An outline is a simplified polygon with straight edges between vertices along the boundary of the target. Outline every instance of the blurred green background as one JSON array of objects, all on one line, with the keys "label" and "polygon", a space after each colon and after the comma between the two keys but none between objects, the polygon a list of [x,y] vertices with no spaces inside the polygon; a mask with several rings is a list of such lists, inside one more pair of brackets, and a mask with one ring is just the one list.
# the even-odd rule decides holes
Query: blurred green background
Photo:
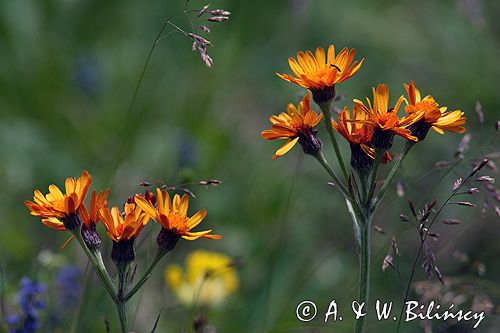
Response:
[{"label": "blurred green background", "polygon": [[[343,322],[325,324],[321,314],[334,298],[345,312],[356,295],[357,263],[351,224],[341,195],[325,183],[329,180],[320,167],[297,148],[277,161],[270,158],[281,143],[263,141],[259,133],[269,127],[268,116],[284,111],[288,101],[296,103],[303,90],[276,77],[275,72],[290,73],[286,59],[300,50],[312,50],[319,46],[354,47],[365,63],[356,76],[339,86],[337,92],[344,95],[337,107],[371,95],[371,86],[383,82],[390,85],[394,101],[404,91],[402,83],[413,79],[424,95],[430,93],[443,105],[464,110],[469,120],[467,126],[472,140],[464,158],[455,163],[454,154],[462,135],[432,133],[412,151],[398,177],[406,186],[404,197],[397,197],[394,188],[374,221],[387,235],[374,234],[372,298],[402,303],[403,286],[394,270],[381,271],[382,261],[390,248],[391,237],[396,235],[401,253],[400,269],[403,285],[407,280],[419,245],[417,232],[398,220],[400,213],[409,214],[407,199],[412,198],[419,209],[426,200],[446,198],[455,179],[471,170],[471,161],[498,150],[498,134],[493,125],[499,117],[500,2],[491,0],[421,1],[356,0],[352,1],[302,0],[213,1],[211,9],[222,8],[233,12],[229,21],[210,25],[212,33],[203,35],[215,45],[209,51],[215,66],[206,68],[186,37],[176,32],[161,40],[153,54],[130,118],[127,111],[150,45],[165,19],[184,8],[184,1],[4,0],[0,2],[0,209],[1,213],[0,256],[4,273],[6,310],[12,311],[19,280],[22,276],[51,280],[36,259],[41,250],[51,250],[84,267],[85,262],[76,244],[59,251],[68,234],[44,228],[22,205],[36,187],[44,191],[51,182],[61,185],[66,177],[79,175],[84,168],[93,175],[93,188],[111,187],[110,205],[119,205],[139,190],[140,181],[175,183],[212,178],[224,181],[219,188],[190,187],[197,194],[190,211],[205,208],[210,212],[202,225],[224,235],[223,241],[184,241],[161,263],[183,262],[187,253],[196,248],[213,249],[241,259],[241,288],[222,308],[203,310],[217,332],[352,332],[353,318],[346,314]],[[449,206],[442,217],[458,217],[465,222],[458,226],[435,225],[441,239],[433,244],[441,271],[456,283],[475,286],[474,293],[488,297],[495,313],[500,303],[499,218],[491,208],[499,203],[489,198],[489,208],[482,212],[483,193],[469,199],[480,206],[476,208]],[[143,293],[133,331],[149,332],[160,309],[160,332],[191,331],[193,314],[203,311],[180,307],[164,283],[162,267],[158,267]],[[82,311],[82,332],[104,332],[103,315],[116,327],[115,310],[95,279]],[[295,306],[305,299],[312,299],[320,306],[317,320],[301,324],[295,317]],[[158,226],[151,225],[142,236],[138,269],[145,268]],[[367,332],[395,332],[395,322],[379,322],[371,315]],[[490,314],[475,332],[495,332],[500,325],[498,314]],[[467,332],[467,324],[452,327],[433,321],[433,332]],[[404,325],[405,332],[423,332],[421,321]],[[485,118],[482,124],[474,111],[477,100],[481,103]],[[185,16],[179,14],[172,21],[189,31]],[[453,161],[453,167],[435,168],[438,160]],[[468,263],[456,259],[455,250],[468,254]],[[206,3],[189,1],[188,8],[200,9]],[[427,279],[421,269],[417,271],[416,281]],[[68,332],[73,313],[60,332]],[[347,144],[341,143],[346,157],[349,153]],[[494,177],[497,170],[487,169],[486,173]],[[411,299],[417,299],[412,288]]]}]

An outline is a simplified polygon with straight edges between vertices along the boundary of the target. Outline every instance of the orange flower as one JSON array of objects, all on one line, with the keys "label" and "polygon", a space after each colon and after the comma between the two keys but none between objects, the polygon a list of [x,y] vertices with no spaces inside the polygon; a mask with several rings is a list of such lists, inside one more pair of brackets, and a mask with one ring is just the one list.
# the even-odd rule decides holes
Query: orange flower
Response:
[{"label": "orange flower", "polygon": [[91,183],[91,176],[87,171],[83,171],[79,179],[71,178],[67,178],[65,184],[66,193],[64,195],[59,188],[53,184],[49,186],[49,193],[44,196],[39,190],[35,190],[34,195],[34,202],[26,200],[25,204],[31,212],[31,215],[42,217],[42,223],[51,228],[62,230],[68,229],[70,230],[78,228],[81,222],[76,214],[86,196]]},{"label": "orange flower", "polygon": [[[374,125],[365,121],[367,121],[367,115],[356,103],[353,108],[352,115],[348,107],[344,107],[343,111],[338,115],[338,123],[334,120],[332,120],[332,127],[350,143],[351,149],[351,166],[357,170],[369,170],[373,164],[373,160],[375,157],[375,149],[371,147],[371,142],[375,129]],[[392,159],[390,155],[387,151],[382,161],[384,163]]]},{"label": "orange flower", "polygon": [[404,110],[410,115],[418,115],[422,119],[414,125],[411,129],[414,130],[415,134],[420,140],[424,139],[428,131],[431,127],[437,132],[443,135],[445,131],[460,133],[467,131],[463,126],[466,122],[466,118],[461,110],[456,110],[447,112],[447,107],[440,107],[431,95],[428,95],[422,98],[420,92],[416,87],[413,81],[410,81],[410,85],[404,83],[404,86],[408,94],[409,102]]},{"label": "orange flower", "polygon": [[[360,107],[367,115],[367,120],[359,122],[374,124],[375,128],[375,133],[372,142],[377,149],[377,140],[376,136],[384,134],[387,136],[388,133],[379,133],[382,132],[390,132],[390,134],[396,134],[412,141],[417,141],[416,137],[412,135],[411,131],[407,128],[418,120],[420,116],[416,114],[401,118],[396,115],[404,99],[403,95],[399,97],[394,108],[389,108],[389,90],[386,84],[379,84],[376,89],[372,87],[373,95],[373,105],[367,97],[367,107],[359,100],[355,99],[354,103]],[[392,138],[390,143],[389,148],[392,144]],[[389,147],[382,147],[387,149]]]},{"label": "orange flower", "polygon": [[91,227],[93,225],[97,224],[100,219],[100,208],[107,206],[107,198],[109,194],[110,190],[108,189],[104,192],[100,190],[98,195],[95,190],[92,192],[89,209],[89,212],[84,204],[81,205],[79,212],[83,222],[87,227]]},{"label": "orange flower", "polygon": [[322,47],[317,48],[315,54],[310,51],[303,52],[301,51],[297,53],[297,61],[293,58],[289,58],[289,65],[296,77],[288,74],[276,74],[281,78],[285,80],[299,85],[312,91],[314,100],[319,103],[332,99],[335,95],[334,85],[338,83],[345,81],[354,75],[360,68],[364,60],[353,62],[355,54],[355,49],[350,50],[346,48],[342,49],[336,57],[334,45],[328,47],[327,55]]},{"label": "orange flower", "polygon": [[349,143],[354,144],[368,145],[370,142],[375,128],[373,124],[366,122],[367,118],[366,114],[358,105],[354,105],[352,115],[347,105],[338,116],[338,123],[332,120],[332,125]]},{"label": "orange flower", "polygon": [[187,240],[194,240],[199,238],[220,239],[222,236],[210,234],[212,230],[201,231],[197,232],[191,232],[191,230],[201,223],[207,213],[204,209],[198,212],[191,217],[187,217],[187,213],[189,204],[189,198],[185,193],[181,198],[177,193],[171,202],[168,192],[157,189],[157,208],[156,210],[152,203],[142,196],[138,195],[135,196],[135,203],[142,209],[153,219],[162,225],[163,229],[174,233],[174,234]]},{"label": "orange flower", "polygon": [[139,206],[134,203],[126,203],[124,209],[124,215],[123,217],[117,206],[113,207],[110,212],[109,207],[101,207],[100,210],[101,219],[106,229],[108,236],[115,242],[127,241],[136,238],[144,226],[149,222],[150,218]]},{"label": "orange flower", "polygon": [[292,149],[298,141],[302,146],[304,153],[315,155],[321,148],[321,143],[316,136],[316,130],[313,128],[322,120],[322,115],[315,112],[310,109],[310,94],[308,92],[299,103],[297,109],[292,103],[288,104],[287,113],[284,112],[277,116],[274,115],[269,118],[272,125],[272,129],[263,131],[261,134],[263,138],[270,140],[281,139],[289,140],[279,149],[276,152],[272,159],[280,157]]}]

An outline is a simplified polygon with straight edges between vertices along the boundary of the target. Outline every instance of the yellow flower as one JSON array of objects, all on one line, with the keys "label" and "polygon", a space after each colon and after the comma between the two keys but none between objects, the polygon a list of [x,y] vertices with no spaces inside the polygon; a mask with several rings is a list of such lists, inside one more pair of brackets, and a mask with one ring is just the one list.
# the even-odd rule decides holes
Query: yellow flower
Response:
[{"label": "yellow flower", "polygon": [[420,121],[410,128],[419,139],[419,140],[423,140],[431,127],[437,132],[443,135],[445,131],[460,133],[467,131],[463,126],[466,122],[466,118],[461,110],[456,110],[447,112],[447,107],[440,107],[431,95],[428,95],[422,98],[420,92],[416,87],[413,81],[410,81],[410,84],[403,84],[408,94],[409,101],[406,106],[405,111],[410,115],[419,115]]},{"label": "yellow flower", "polygon": [[189,199],[186,194],[181,197],[177,194],[176,194],[171,202],[168,192],[157,189],[157,210],[151,202],[144,197],[139,195],[135,195],[135,202],[153,219],[162,225],[164,229],[171,231],[175,234],[187,240],[194,240],[200,238],[220,239],[222,236],[210,234],[212,230],[201,231],[197,232],[191,232],[191,230],[201,223],[207,213],[204,209],[198,212],[191,217],[187,217],[187,212],[189,204]]},{"label": "yellow flower", "polygon": [[25,202],[26,207],[31,211],[31,215],[42,217],[42,223],[51,228],[61,230],[78,228],[81,222],[76,214],[86,196],[91,183],[91,176],[87,171],[83,171],[79,179],[71,178],[67,178],[65,182],[65,187],[66,193],[64,194],[57,186],[53,184],[49,186],[49,193],[44,196],[39,190],[35,190],[34,195],[34,202],[26,200]]},{"label": "yellow flower", "polygon": [[[412,135],[411,131],[407,128],[419,119],[420,115],[414,114],[401,118],[397,117],[397,113],[401,104],[404,100],[404,96],[399,97],[394,108],[389,108],[389,88],[384,84],[379,84],[376,89],[372,87],[373,95],[373,105],[367,97],[367,106],[365,106],[361,100],[354,99],[354,103],[360,107],[367,115],[367,120],[361,122],[374,124],[375,128],[375,133],[372,142],[377,149],[377,135],[382,133],[383,131],[386,136],[388,133],[398,135],[413,141],[417,141],[416,137]],[[390,145],[392,145],[392,139],[390,139]]]},{"label": "yellow flower", "polygon": [[124,210],[124,214],[123,217],[117,206],[113,207],[110,212],[109,207],[101,207],[100,210],[101,219],[106,229],[108,236],[115,242],[125,241],[135,239],[145,225],[149,222],[150,218],[139,206],[134,203],[126,203]]},{"label": "yellow flower", "polygon": [[318,103],[332,99],[335,95],[334,85],[352,77],[360,68],[364,60],[353,62],[355,54],[355,49],[350,50],[346,48],[342,49],[336,57],[334,45],[328,47],[327,55],[322,47],[317,48],[315,54],[310,51],[303,52],[301,51],[297,53],[297,60],[293,58],[289,58],[289,65],[296,77],[288,74],[276,74],[281,78],[287,81],[299,85],[312,91],[314,100]]},{"label": "yellow flower", "polygon": [[272,129],[263,131],[261,134],[263,138],[270,140],[281,139],[287,139],[287,142],[279,149],[276,152],[272,159],[280,157],[292,149],[294,145],[298,142],[302,145],[303,149],[306,154],[314,154],[318,152],[321,147],[321,143],[316,136],[316,130],[313,128],[322,120],[322,115],[311,110],[310,105],[311,104],[309,91],[299,103],[297,109],[292,103],[288,104],[287,113],[284,112],[277,116],[274,115],[269,118],[272,125]]},{"label": "yellow flower", "polygon": [[221,304],[224,300],[238,289],[239,285],[239,278],[230,258],[221,253],[198,250],[189,254],[186,260],[186,272],[179,265],[169,265],[165,270],[165,278],[168,285],[174,292],[180,302],[186,305],[190,305],[215,306]]}]

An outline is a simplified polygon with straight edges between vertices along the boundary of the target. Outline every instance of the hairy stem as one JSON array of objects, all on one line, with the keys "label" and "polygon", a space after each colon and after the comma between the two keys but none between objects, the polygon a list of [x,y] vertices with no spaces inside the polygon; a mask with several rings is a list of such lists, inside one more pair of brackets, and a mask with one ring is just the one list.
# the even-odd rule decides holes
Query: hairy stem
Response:
[{"label": "hairy stem", "polygon": [[370,174],[368,178],[367,195],[365,197],[366,201],[365,199],[364,205],[366,210],[369,211],[373,211],[375,207],[372,207],[372,201],[375,191],[376,186],[378,169],[386,150],[380,149],[376,151],[376,154],[374,164]]},{"label": "hairy stem", "polygon": [[122,300],[117,302],[116,301],[116,305],[118,313],[120,324],[121,329],[121,333],[129,333],[128,326],[127,310],[126,301]]},{"label": "hairy stem", "polygon": [[80,244],[88,258],[100,280],[106,290],[111,298],[116,303],[118,299],[117,298],[116,288],[111,279],[109,275],[103,262],[101,254],[99,250],[90,250],[85,243],[81,235],[80,230],[73,230],[73,234]]},{"label": "hairy stem", "polygon": [[337,142],[333,127],[332,128],[331,121],[332,116],[330,108],[332,102],[331,100],[323,103],[319,103],[319,105],[323,114],[323,120],[327,131],[330,137],[331,142],[335,152],[335,154],[339,163],[346,181],[349,179],[349,175]]},{"label": "hairy stem", "polygon": [[349,195],[348,191],[346,187],[335,173],[331,168],[329,164],[326,160],[324,156],[321,151],[316,155],[314,155],[314,156],[324,168],[332,178],[335,184],[347,198]]},{"label": "hairy stem", "polygon": [[[358,256],[359,256],[359,284],[358,301],[360,304],[364,304],[364,310],[368,307],[370,284],[371,247],[371,216],[369,216],[363,221],[361,221],[360,232],[360,244]],[[355,333],[363,333],[365,330],[365,320],[366,316],[361,316],[356,322]]]}]

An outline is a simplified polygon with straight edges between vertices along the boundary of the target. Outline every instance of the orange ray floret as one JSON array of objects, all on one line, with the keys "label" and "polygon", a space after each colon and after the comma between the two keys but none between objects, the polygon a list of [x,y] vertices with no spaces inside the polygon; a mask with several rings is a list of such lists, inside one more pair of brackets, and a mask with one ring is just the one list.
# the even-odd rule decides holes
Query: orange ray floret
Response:
[{"label": "orange ray floret", "polygon": [[111,210],[107,207],[101,207],[100,210],[101,219],[106,229],[107,234],[113,241],[117,242],[130,240],[136,238],[144,226],[149,222],[150,218],[148,214],[137,205],[134,203],[126,203],[124,208],[124,212],[123,216],[115,205]]},{"label": "orange ray floret", "polygon": [[297,60],[293,58],[289,58],[289,64],[295,76],[277,73],[279,77],[285,80],[299,85],[305,88],[313,90],[320,90],[332,88],[336,84],[345,81],[354,75],[360,68],[364,60],[359,61],[354,61],[355,49],[344,48],[335,56],[335,45],[329,45],[326,56],[323,47],[318,47],[314,54],[310,51],[303,52],[301,51],[297,53]]},{"label": "orange ray floret", "polygon": [[105,192],[99,191],[98,195],[95,189],[92,193],[89,207],[88,211],[85,205],[86,204],[82,204],[79,210],[79,213],[82,219],[82,222],[88,227],[97,224],[100,219],[100,209],[107,206],[107,198],[109,195],[110,190],[108,188]]},{"label": "orange ray floret", "polygon": [[49,186],[49,193],[44,196],[39,190],[35,190],[34,195],[34,202],[26,200],[25,203],[32,215],[42,217],[42,223],[51,228],[62,230],[66,229],[65,224],[59,219],[66,219],[76,214],[86,196],[91,183],[91,176],[87,171],[83,171],[81,175],[78,179],[72,178],[67,178],[65,182],[65,189],[66,193],[63,193],[57,186],[53,184]]},{"label": "orange ray floret", "polygon": [[263,131],[261,134],[263,138],[270,140],[285,139],[288,141],[279,149],[278,149],[273,157],[273,159],[280,157],[292,149],[294,145],[298,142],[304,145],[305,141],[314,141],[314,139],[310,136],[314,134],[314,127],[322,120],[322,114],[319,114],[311,110],[311,102],[309,92],[308,92],[299,103],[297,108],[291,103],[288,104],[287,113],[283,112],[277,116],[274,115],[270,117],[270,121],[272,124],[272,129]]},{"label": "orange ray floret", "polygon": [[358,105],[354,105],[352,115],[347,105],[338,116],[338,123],[332,119],[332,125],[337,131],[340,134],[351,144],[368,144],[371,140],[375,128],[373,124],[366,122],[367,116]]},{"label": "orange ray floret", "polygon": [[424,123],[425,123],[438,133],[442,134],[446,131],[459,133],[463,133],[467,130],[463,126],[466,122],[466,118],[461,110],[456,110],[447,112],[447,107],[440,107],[431,95],[428,95],[422,98],[420,92],[415,85],[413,81],[410,81],[410,84],[403,84],[408,94],[408,101],[405,110],[409,115],[418,114]]},{"label": "orange ray floret", "polygon": [[404,95],[399,97],[394,108],[389,108],[389,88],[384,84],[379,84],[376,89],[372,87],[373,95],[373,105],[367,97],[367,107],[361,100],[354,99],[354,103],[360,107],[367,115],[367,120],[362,122],[374,124],[376,130],[384,131],[388,131],[412,141],[417,141],[416,137],[412,135],[411,131],[407,127],[419,120],[420,115],[415,114],[400,118],[396,115],[404,99]]},{"label": "orange ray floret", "polygon": [[207,214],[206,210],[202,209],[191,217],[187,216],[189,201],[188,195],[184,194],[181,198],[178,194],[175,194],[172,202],[168,193],[157,188],[157,208],[155,208],[151,202],[144,197],[139,195],[134,196],[136,204],[148,214],[152,219],[161,224],[164,229],[171,231],[175,234],[187,240],[194,240],[199,238],[220,239],[221,236],[211,234],[212,230],[193,232],[191,230],[201,223]]},{"label": "orange ray floret", "polygon": [[[376,127],[371,123],[367,121],[367,115],[356,103],[353,108],[352,113],[347,106],[339,113],[338,122],[332,119],[332,127],[350,143],[351,147],[351,165],[358,169],[360,165],[360,161],[363,161],[363,157],[359,155],[364,153],[372,159],[375,159],[375,149],[371,147],[371,141]],[[391,160],[390,154],[387,151],[382,161],[384,163]]]}]

